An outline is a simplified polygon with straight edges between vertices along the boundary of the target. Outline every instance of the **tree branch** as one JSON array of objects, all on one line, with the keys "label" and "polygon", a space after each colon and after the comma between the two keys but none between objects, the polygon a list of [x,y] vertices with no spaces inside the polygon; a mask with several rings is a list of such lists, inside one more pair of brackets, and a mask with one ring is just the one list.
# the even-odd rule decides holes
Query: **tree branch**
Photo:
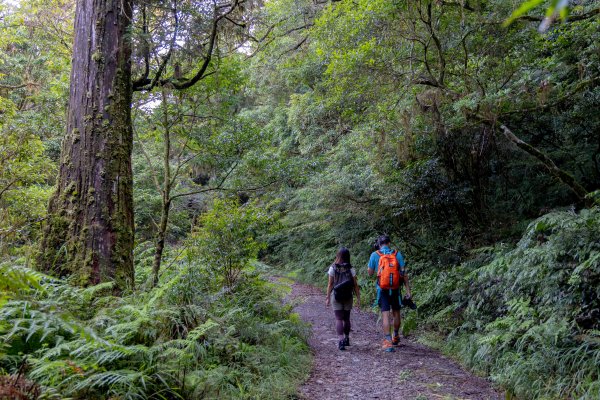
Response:
[{"label": "tree branch", "polygon": [[4,193],[6,192],[11,189],[9,188],[18,181],[16,180],[18,179],[14,179],[6,185],[0,192],[0,200]]},{"label": "tree branch", "polygon": [[213,49],[216,42],[219,21],[224,18],[231,14],[238,5],[240,0],[235,0],[231,5],[229,9],[224,13],[220,15],[215,17],[209,41],[209,46],[207,50],[207,54],[202,65],[196,74],[192,78],[181,83],[178,83],[182,80],[176,81],[171,80],[169,83],[171,83],[175,89],[185,89],[190,87],[206,76],[205,73],[212,58]]},{"label": "tree branch", "polygon": [[[147,76],[143,81],[139,81],[134,82],[133,87],[133,91],[150,91],[159,83],[164,84],[160,79],[161,76],[172,54],[173,49],[175,45],[178,31],[178,25],[177,4],[178,3],[174,2],[174,6],[172,10],[174,18],[174,29],[170,44],[169,49],[167,53],[163,59],[152,81],[148,82]],[[149,84],[149,86],[144,86]]]},{"label": "tree branch", "polygon": [[567,186],[575,193],[579,200],[584,201],[588,206],[590,201],[586,197],[588,194],[587,190],[581,185],[580,185],[572,175],[561,169],[546,155],[533,146],[518,137],[505,125],[499,122],[490,120],[480,115],[476,115],[476,118],[481,121],[492,126],[498,126],[506,138],[518,147],[542,162],[542,163],[554,177]]},{"label": "tree branch", "polygon": [[437,80],[442,87],[444,85],[445,75],[446,63],[441,42],[436,34],[433,26],[432,15],[432,3],[427,4],[427,11],[428,19],[426,25],[427,26],[438,53],[439,75]]},{"label": "tree branch", "polygon": [[580,200],[585,201],[588,193],[585,188],[578,183],[573,176],[564,171],[556,166],[556,164],[547,156],[534,147],[517,137],[509,128],[502,124],[498,124],[505,137],[515,144],[520,148],[536,158],[543,163],[546,168],[560,181],[568,186],[577,196]]},{"label": "tree branch", "polygon": [[40,86],[40,84],[39,83],[31,82],[27,82],[22,84],[16,85],[4,85],[0,84],[0,89],[12,89],[10,90],[18,89],[31,86]]},{"label": "tree branch", "polygon": [[235,25],[242,28],[246,28],[246,24],[235,21],[227,16],[226,15],[225,19]]}]

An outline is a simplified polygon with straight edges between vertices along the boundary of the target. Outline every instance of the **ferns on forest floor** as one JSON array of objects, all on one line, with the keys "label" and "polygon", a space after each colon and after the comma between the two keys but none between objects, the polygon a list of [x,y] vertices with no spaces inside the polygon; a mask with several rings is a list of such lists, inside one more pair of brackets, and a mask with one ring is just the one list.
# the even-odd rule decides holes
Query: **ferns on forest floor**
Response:
[{"label": "ferns on forest floor", "polygon": [[291,308],[281,305],[281,296],[255,273],[247,272],[238,286],[228,291],[216,290],[204,267],[188,260],[175,263],[162,277],[160,284],[152,290],[136,292],[120,298],[104,294],[105,285],[84,289],[72,287],[66,283],[23,268],[3,265],[1,273],[6,277],[1,288],[5,303],[1,309],[0,338],[0,366],[6,373],[14,373],[24,356],[28,357],[28,377],[40,385],[48,396],[94,399],[114,398],[125,399],[160,398],[287,398],[295,393],[296,384],[303,376],[310,359],[304,337],[307,328],[290,314]]},{"label": "ferns on forest floor", "polygon": [[493,380],[521,398],[553,398],[596,399],[600,394],[600,209],[582,210],[579,214],[571,212],[560,212],[549,214],[531,223],[515,249],[486,249],[472,261],[460,265],[449,271],[427,271],[415,280],[415,289],[424,305],[421,309],[425,326],[439,330],[448,341],[443,346],[445,350],[457,356],[468,365],[491,376]]}]

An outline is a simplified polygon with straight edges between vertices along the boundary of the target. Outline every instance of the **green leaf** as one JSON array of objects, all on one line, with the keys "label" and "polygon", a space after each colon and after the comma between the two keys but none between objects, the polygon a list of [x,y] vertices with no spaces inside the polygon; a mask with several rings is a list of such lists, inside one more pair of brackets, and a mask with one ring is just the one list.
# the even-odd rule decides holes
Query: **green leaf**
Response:
[{"label": "green leaf", "polygon": [[520,17],[524,15],[531,10],[538,6],[544,2],[544,0],[529,0],[522,4],[519,8],[514,11],[511,15],[503,24],[505,27],[511,24],[515,20]]}]

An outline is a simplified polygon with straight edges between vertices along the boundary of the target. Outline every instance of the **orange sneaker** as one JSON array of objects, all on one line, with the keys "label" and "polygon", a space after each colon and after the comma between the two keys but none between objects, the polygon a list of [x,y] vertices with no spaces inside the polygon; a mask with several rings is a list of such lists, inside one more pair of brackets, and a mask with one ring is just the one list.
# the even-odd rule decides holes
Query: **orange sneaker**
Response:
[{"label": "orange sneaker", "polygon": [[391,343],[392,343],[393,346],[399,346],[400,344],[400,337],[398,336],[394,336]]},{"label": "orange sneaker", "polygon": [[386,352],[393,352],[394,350],[393,345],[391,341],[387,339],[384,339],[383,342],[382,346],[382,350]]}]

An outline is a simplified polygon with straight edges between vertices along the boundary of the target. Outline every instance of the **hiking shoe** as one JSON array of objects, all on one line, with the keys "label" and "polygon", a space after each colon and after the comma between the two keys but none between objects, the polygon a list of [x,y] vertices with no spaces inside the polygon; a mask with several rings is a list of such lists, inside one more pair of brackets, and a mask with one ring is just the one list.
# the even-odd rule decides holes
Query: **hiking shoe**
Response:
[{"label": "hiking shoe", "polygon": [[409,308],[413,310],[417,310],[417,306],[414,302],[411,297],[404,297],[402,300],[402,305]]},{"label": "hiking shoe", "polygon": [[349,337],[345,337],[343,340],[344,344],[344,346],[350,346],[350,344]]},{"label": "hiking shoe", "polygon": [[382,346],[382,350],[386,352],[391,352],[395,351],[392,343],[390,340],[384,339],[383,342]]},{"label": "hiking shoe", "polygon": [[399,346],[400,344],[400,337],[398,336],[394,336],[392,340],[392,345],[395,346]]},{"label": "hiking shoe", "polygon": [[338,344],[338,349],[344,351],[345,349],[345,340],[340,340]]}]

